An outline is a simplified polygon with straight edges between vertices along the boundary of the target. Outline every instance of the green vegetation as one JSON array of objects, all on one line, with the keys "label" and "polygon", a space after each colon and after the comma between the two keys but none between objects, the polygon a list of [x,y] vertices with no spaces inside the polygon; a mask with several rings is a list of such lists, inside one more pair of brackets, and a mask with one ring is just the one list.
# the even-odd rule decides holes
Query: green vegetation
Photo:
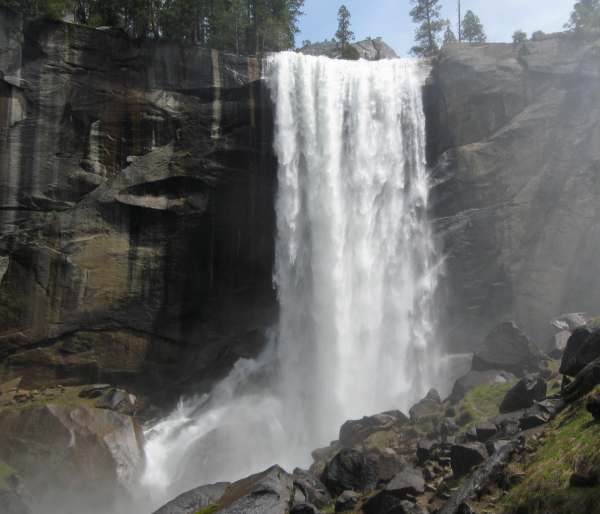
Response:
[{"label": "green vegetation", "polygon": [[445,45],[454,43],[458,42],[456,36],[452,30],[451,25],[449,21],[447,21],[446,24],[446,30],[444,34],[443,43]]},{"label": "green vegetation", "polygon": [[569,22],[564,26],[569,30],[579,34],[594,33],[600,32],[600,0],[579,0],[575,3]]},{"label": "green vegetation", "polygon": [[324,514],[334,514],[335,512],[335,504],[331,504],[321,509],[321,513]]},{"label": "green vegetation", "polygon": [[551,424],[544,441],[535,453],[525,462],[523,471],[526,475],[525,481],[516,487],[501,501],[506,513],[527,512],[531,514],[572,514],[577,513],[600,514],[600,486],[582,488],[569,486],[569,479],[572,473],[595,474],[600,471],[600,424],[594,421],[585,408],[585,398],[571,406],[557,417]]},{"label": "green vegetation", "polygon": [[123,29],[132,37],[143,39],[165,39],[197,44],[213,48],[246,53],[281,50],[293,47],[304,0],[231,0],[227,1],[199,0],[0,0],[0,7],[7,7],[21,13],[28,19],[46,16],[58,18],[71,14],[76,22],[94,27],[107,26]]},{"label": "green vegetation", "polygon": [[462,22],[462,39],[470,43],[484,43],[487,39],[481,22],[478,16],[476,16],[470,9],[466,13]]},{"label": "green vegetation", "polygon": [[439,35],[446,25],[446,22],[440,18],[441,6],[438,0],[411,0],[414,6],[410,13],[412,18],[415,23],[419,24],[415,34],[415,39],[416,45],[410,50],[414,55],[422,57],[434,57],[439,51]]},{"label": "green vegetation", "polygon": [[220,509],[219,505],[215,504],[214,504],[207,506],[195,512],[197,513],[194,514],[211,514],[216,512]]},{"label": "green vegetation", "polygon": [[600,316],[593,318],[589,323],[590,328],[595,329],[596,329],[600,328]]},{"label": "green vegetation", "polygon": [[[348,59],[353,59],[349,50],[351,48],[350,43],[354,38],[354,34],[350,29],[350,22],[351,14],[345,5],[343,5],[339,8],[338,15],[338,29],[335,35],[337,41],[340,46],[343,58]],[[356,52],[356,60],[358,57],[358,52]]]},{"label": "green vegetation", "polygon": [[456,420],[459,425],[465,429],[487,420],[499,414],[499,407],[505,395],[516,382],[507,382],[509,383],[485,385],[480,386],[469,391],[457,406],[456,411],[457,411]]},{"label": "green vegetation", "polygon": [[[0,416],[3,411],[16,410],[21,410],[33,407],[51,404],[71,406],[73,407],[84,406],[93,407],[97,399],[80,398],[79,395],[84,386],[75,386],[73,387],[65,387],[61,389],[53,389],[51,394],[46,394],[39,392],[29,399],[19,402],[7,405],[0,408]],[[4,395],[0,395],[0,400],[5,400],[9,398]],[[18,394],[24,394],[26,391],[19,391]]]},{"label": "green vegetation", "polygon": [[527,33],[521,30],[518,30],[514,32],[512,37],[514,45],[515,44],[519,44],[523,43],[528,40],[527,39]]}]

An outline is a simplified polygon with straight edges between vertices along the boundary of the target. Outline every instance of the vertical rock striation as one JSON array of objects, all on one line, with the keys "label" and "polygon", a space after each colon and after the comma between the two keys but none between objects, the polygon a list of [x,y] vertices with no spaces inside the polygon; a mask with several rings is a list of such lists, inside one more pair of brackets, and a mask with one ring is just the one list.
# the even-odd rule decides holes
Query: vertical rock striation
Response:
[{"label": "vertical rock striation", "polygon": [[11,12],[0,10],[0,305],[0,381],[22,375],[24,388],[58,383],[116,382],[156,391],[167,383],[178,392],[185,384],[206,385],[226,371],[239,356],[253,356],[263,344],[265,330],[275,315],[272,280],[275,168],[271,147],[272,117],[269,96],[263,91],[257,59],[233,56],[199,48],[130,41],[122,33],[47,21],[23,25]]}]

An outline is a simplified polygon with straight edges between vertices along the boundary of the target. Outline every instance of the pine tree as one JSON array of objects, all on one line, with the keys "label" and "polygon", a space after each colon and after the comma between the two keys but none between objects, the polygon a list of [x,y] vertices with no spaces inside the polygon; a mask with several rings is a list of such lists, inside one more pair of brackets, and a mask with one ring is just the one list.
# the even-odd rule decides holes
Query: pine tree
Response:
[{"label": "pine tree", "polygon": [[514,32],[512,37],[514,45],[515,44],[519,44],[523,43],[528,40],[527,39],[527,35],[524,31],[520,30],[518,30]]},{"label": "pine tree", "polygon": [[486,40],[486,36],[481,22],[478,16],[477,16],[470,10],[468,10],[465,15],[462,25],[463,39],[470,43],[484,43]]},{"label": "pine tree", "polygon": [[451,25],[449,21],[447,21],[446,28],[443,39],[443,44],[444,46],[450,44],[456,43],[457,42],[457,38],[453,31],[452,30]]},{"label": "pine tree", "polygon": [[594,33],[600,31],[600,0],[578,0],[575,4],[569,21],[564,27],[576,33]]},{"label": "pine tree", "polygon": [[70,12],[74,14],[76,22],[92,26],[108,26],[121,28],[133,37],[142,39],[151,37],[171,40],[189,44],[197,44],[238,53],[273,51],[293,48],[295,35],[299,32],[298,23],[305,0],[9,0],[0,0],[0,7],[8,7],[20,13],[28,20],[42,16],[61,17]]},{"label": "pine tree", "polygon": [[349,44],[354,38],[354,33],[350,29],[350,21],[351,15],[349,11],[345,5],[343,5],[339,8],[338,15],[338,29],[335,36],[343,54]]},{"label": "pine tree", "polygon": [[420,24],[416,31],[415,38],[416,45],[412,48],[411,52],[415,55],[426,57],[430,57],[436,55],[439,51],[438,35],[444,29],[445,23],[440,17],[441,6],[439,4],[439,0],[410,0],[415,4],[410,14],[414,22]]}]

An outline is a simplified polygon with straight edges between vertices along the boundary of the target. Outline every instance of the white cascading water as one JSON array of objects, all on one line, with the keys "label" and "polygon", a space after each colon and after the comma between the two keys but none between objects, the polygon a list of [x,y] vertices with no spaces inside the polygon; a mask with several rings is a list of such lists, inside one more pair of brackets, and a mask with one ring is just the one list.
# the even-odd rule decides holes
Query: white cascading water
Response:
[{"label": "white cascading water", "polygon": [[425,161],[425,124],[422,101],[422,86],[426,71],[418,61],[403,59],[374,62],[333,60],[288,52],[268,57],[264,71],[275,105],[275,150],[279,161],[275,284],[280,306],[280,320],[268,347],[256,361],[240,361],[227,379],[217,385],[211,394],[181,402],[177,410],[147,432],[147,465],[143,483],[154,495],[154,507],[184,490],[206,483],[240,478],[276,463],[288,468],[310,465],[310,451],[336,438],[340,425],[346,420],[390,409],[406,409],[425,394],[427,386],[445,387],[433,370],[438,360],[432,343],[431,306],[436,280],[432,235],[427,219],[428,179]]}]

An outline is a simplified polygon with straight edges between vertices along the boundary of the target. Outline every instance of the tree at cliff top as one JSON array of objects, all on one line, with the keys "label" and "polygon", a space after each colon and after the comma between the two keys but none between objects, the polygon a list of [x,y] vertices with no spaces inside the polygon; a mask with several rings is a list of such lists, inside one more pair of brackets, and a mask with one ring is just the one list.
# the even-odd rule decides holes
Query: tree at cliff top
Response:
[{"label": "tree at cliff top", "polygon": [[443,41],[444,46],[450,44],[452,44],[457,42],[457,38],[453,31],[452,30],[451,25],[449,21],[447,21],[446,24],[446,29],[444,34]]},{"label": "tree at cliff top", "polygon": [[339,8],[338,15],[338,29],[335,35],[337,43],[340,46],[342,58],[347,59],[358,59],[358,52],[353,48],[352,48],[350,43],[354,38],[354,34],[350,29],[350,24],[351,14],[345,5],[343,5]]},{"label": "tree at cliff top", "polygon": [[463,40],[464,40],[470,43],[484,43],[486,40],[486,36],[481,22],[478,16],[477,16],[470,10],[468,10],[465,15],[462,24],[462,28]]},{"label": "tree at cliff top", "polygon": [[440,17],[441,6],[438,0],[411,0],[414,6],[410,13],[414,22],[420,24],[415,34],[415,42],[417,43],[410,51],[415,55],[425,57],[431,57],[436,55],[439,51],[438,35],[444,29],[445,23]]},{"label": "tree at cliff top", "polygon": [[580,0],[575,3],[569,22],[564,27],[576,33],[596,33],[600,32],[600,0]]},{"label": "tree at cliff top", "polygon": [[21,13],[28,19],[42,16],[61,17],[70,12],[74,14],[77,22],[93,26],[108,26],[122,28],[135,38],[144,38],[166,39],[209,46],[213,48],[244,53],[282,50],[293,48],[304,0],[0,0],[0,6],[8,7]]},{"label": "tree at cliff top", "polygon": [[514,45],[515,44],[519,44],[523,43],[528,40],[527,39],[527,35],[524,31],[520,30],[518,30],[514,32],[512,37]]}]

